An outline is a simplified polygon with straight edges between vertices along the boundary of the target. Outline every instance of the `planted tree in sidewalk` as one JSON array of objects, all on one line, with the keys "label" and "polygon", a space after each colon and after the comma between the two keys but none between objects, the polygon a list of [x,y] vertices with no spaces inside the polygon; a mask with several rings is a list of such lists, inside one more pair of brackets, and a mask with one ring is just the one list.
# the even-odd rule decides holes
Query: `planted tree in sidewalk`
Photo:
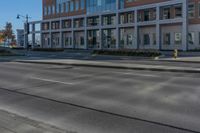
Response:
[{"label": "planted tree in sidewalk", "polygon": [[12,25],[12,23],[8,22],[7,22],[4,30],[3,35],[5,39],[5,41],[10,43],[14,41],[15,41],[15,36],[13,32]]}]

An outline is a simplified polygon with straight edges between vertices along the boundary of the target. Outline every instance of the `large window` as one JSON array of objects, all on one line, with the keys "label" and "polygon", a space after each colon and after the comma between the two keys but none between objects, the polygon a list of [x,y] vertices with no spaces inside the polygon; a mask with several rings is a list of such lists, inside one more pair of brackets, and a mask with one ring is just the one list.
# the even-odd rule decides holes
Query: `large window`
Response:
[{"label": "large window", "polygon": [[49,30],[49,22],[45,22],[47,23],[42,23],[42,30]]},{"label": "large window", "polygon": [[153,33],[152,35],[153,41],[153,45],[156,45],[157,44],[156,39],[156,33]]},{"label": "large window", "polygon": [[85,0],[80,0],[80,7],[81,9],[85,9]]},{"label": "large window", "polygon": [[88,44],[88,48],[100,48],[100,34],[99,30],[89,30],[87,35],[88,37],[88,42],[87,40]]},{"label": "large window", "polygon": [[55,14],[55,7],[56,6],[52,5],[52,14]]},{"label": "large window", "polygon": [[60,1],[57,0],[56,3],[56,12],[57,14],[60,13],[60,3],[61,5]]},{"label": "large window", "polygon": [[133,48],[134,42],[134,31],[133,33],[134,29],[132,28],[121,28],[120,31],[120,38],[119,47],[122,48],[126,48],[124,49],[129,48]]},{"label": "large window", "polygon": [[166,45],[170,45],[171,38],[170,33],[164,33],[163,38],[163,44]]},{"label": "large window", "polygon": [[124,8],[124,5],[125,1],[123,0],[119,0],[119,5],[120,3],[119,8],[122,9]]},{"label": "large window", "polygon": [[66,2],[65,5],[66,8],[65,9],[66,12],[69,12],[69,2]]},{"label": "large window", "polygon": [[46,6],[45,5],[43,9],[44,11],[44,16],[48,15],[48,10]]},{"label": "large window", "polygon": [[151,21],[156,20],[156,9],[154,8],[149,8],[151,9],[140,10],[138,13],[138,21],[140,22],[147,21]]},{"label": "large window", "polygon": [[120,14],[120,24],[133,23],[134,21],[134,12],[130,12],[128,13],[124,13]]},{"label": "large window", "polygon": [[200,31],[199,33],[199,46],[200,44]]},{"label": "large window", "polygon": [[51,6],[48,6],[48,15],[51,15]]},{"label": "large window", "polygon": [[79,18],[81,19],[75,19],[74,22],[74,28],[79,28],[84,26],[84,18]]},{"label": "large window", "polygon": [[171,17],[170,7],[164,7],[163,9],[163,13],[162,18],[165,19],[170,19]]},{"label": "large window", "polygon": [[195,16],[195,7],[194,3],[190,3],[188,6],[188,15],[191,19],[192,18]]},{"label": "large window", "polygon": [[56,22],[52,22],[51,27],[53,30],[58,29],[60,28],[60,24],[59,21],[54,21]]},{"label": "large window", "polygon": [[99,17],[91,17],[87,19],[87,26],[95,26],[99,25]]},{"label": "large window", "polygon": [[65,48],[72,46],[72,40],[71,33],[70,32],[67,32],[63,33],[63,44]]},{"label": "large window", "polygon": [[116,10],[116,0],[86,0],[87,4],[86,2],[87,8],[86,7],[87,11],[87,14],[91,14],[100,12],[104,11],[102,12],[107,11],[112,11]]},{"label": "large window", "polygon": [[103,39],[102,45],[103,43],[103,48],[116,48],[116,30],[114,29],[106,29],[104,30],[103,31],[103,36],[102,41]]},{"label": "large window", "polygon": [[60,33],[52,33],[52,44],[53,48],[60,47],[59,44],[60,46]]},{"label": "large window", "polygon": [[70,1],[70,12],[73,12],[74,10],[74,1]]},{"label": "large window", "polygon": [[200,18],[200,3],[199,1],[198,8],[198,12]]},{"label": "large window", "polygon": [[63,20],[62,23],[62,28],[71,28],[71,20]]},{"label": "large window", "polygon": [[149,10],[145,10],[144,13],[144,21],[149,21],[150,19],[150,14]]},{"label": "large window", "polygon": [[195,33],[194,32],[190,32],[189,34],[188,32],[188,43],[192,45],[194,44],[195,40]]},{"label": "large window", "polygon": [[75,2],[75,10],[78,11],[79,9],[79,1],[77,0]]},{"label": "large window", "polygon": [[182,17],[182,5],[176,5],[175,8],[175,17],[178,18]]},{"label": "large window", "polygon": [[144,34],[144,39],[143,37],[144,41],[144,45],[150,45],[150,38],[149,34]]},{"label": "large window", "polygon": [[85,39],[86,39],[88,38],[84,38],[84,31],[78,31],[74,33],[74,42],[75,48],[84,48],[85,46]]},{"label": "large window", "polygon": [[175,34],[174,39],[176,45],[180,45],[182,41],[182,34],[180,33],[175,33],[174,36]]},{"label": "large window", "polygon": [[115,15],[106,15],[108,16],[103,16],[103,25],[114,25],[115,23]]}]

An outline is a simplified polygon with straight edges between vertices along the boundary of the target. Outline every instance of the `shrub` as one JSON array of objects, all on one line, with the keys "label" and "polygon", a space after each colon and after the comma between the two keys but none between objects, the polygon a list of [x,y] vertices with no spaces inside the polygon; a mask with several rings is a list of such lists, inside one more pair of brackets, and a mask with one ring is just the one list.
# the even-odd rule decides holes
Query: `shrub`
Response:
[{"label": "shrub", "polygon": [[39,51],[50,52],[61,52],[65,50],[61,48],[35,48],[31,50],[35,51]]},{"label": "shrub", "polygon": [[17,55],[11,52],[11,51],[6,49],[0,48],[0,56],[12,56]]},{"label": "shrub", "polygon": [[162,54],[158,51],[154,50],[95,50],[94,49],[93,54],[104,55],[111,55],[126,56],[133,56],[148,57],[154,57],[159,56]]}]

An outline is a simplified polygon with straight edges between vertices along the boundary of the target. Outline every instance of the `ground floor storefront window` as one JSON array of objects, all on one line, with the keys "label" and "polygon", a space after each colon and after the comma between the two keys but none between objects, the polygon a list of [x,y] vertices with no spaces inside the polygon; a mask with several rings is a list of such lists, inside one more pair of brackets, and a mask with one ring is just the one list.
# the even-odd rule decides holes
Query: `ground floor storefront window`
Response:
[{"label": "ground floor storefront window", "polygon": [[103,48],[116,48],[116,37],[117,37],[116,33],[116,29],[106,29],[101,32],[103,32],[102,35],[102,42]]},{"label": "ground floor storefront window", "polygon": [[126,48],[124,49],[129,48],[133,48],[134,42],[134,31],[133,33],[134,29],[132,28],[124,28],[120,29],[120,36],[119,47],[122,48]]},{"label": "ground floor storefront window", "polygon": [[60,46],[60,33],[52,33],[52,44],[53,48],[61,47]]},{"label": "ground floor storefront window", "polygon": [[46,33],[48,34],[42,34],[42,47],[46,48],[51,47],[50,44],[50,34]]},{"label": "ground floor storefront window", "polygon": [[85,46],[85,40],[84,35],[84,31],[78,31],[74,33],[74,42],[75,48],[80,49],[84,48]]},{"label": "ground floor storefront window", "polygon": [[63,33],[63,42],[64,48],[70,48],[72,45],[72,37],[70,31],[69,33],[67,32],[65,33]]},{"label": "ground floor storefront window", "polygon": [[174,40],[176,45],[181,45],[182,41],[182,34],[180,33],[175,33]]},{"label": "ground floor storefront window", "polygon": [[164,33],[163,36],[163,44],[166,45],[170,45],[171,39],[170,33]]},{"label": "ground floor storefront window", "polygon": [[89,30],[87,33],[87,38],[88,48],[95,48],[93,49],[97,48],[100,48],[100,34],[99,30]]}]

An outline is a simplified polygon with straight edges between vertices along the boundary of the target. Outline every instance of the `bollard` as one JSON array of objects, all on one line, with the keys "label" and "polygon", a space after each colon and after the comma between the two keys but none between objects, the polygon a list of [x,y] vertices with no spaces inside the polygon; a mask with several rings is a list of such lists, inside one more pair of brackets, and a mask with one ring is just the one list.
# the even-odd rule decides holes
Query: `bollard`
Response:
[{"label": "bollard", "polygon": [[176,48],[174,51],[174,58],[177,59],[178,55],[178,50]]}]

